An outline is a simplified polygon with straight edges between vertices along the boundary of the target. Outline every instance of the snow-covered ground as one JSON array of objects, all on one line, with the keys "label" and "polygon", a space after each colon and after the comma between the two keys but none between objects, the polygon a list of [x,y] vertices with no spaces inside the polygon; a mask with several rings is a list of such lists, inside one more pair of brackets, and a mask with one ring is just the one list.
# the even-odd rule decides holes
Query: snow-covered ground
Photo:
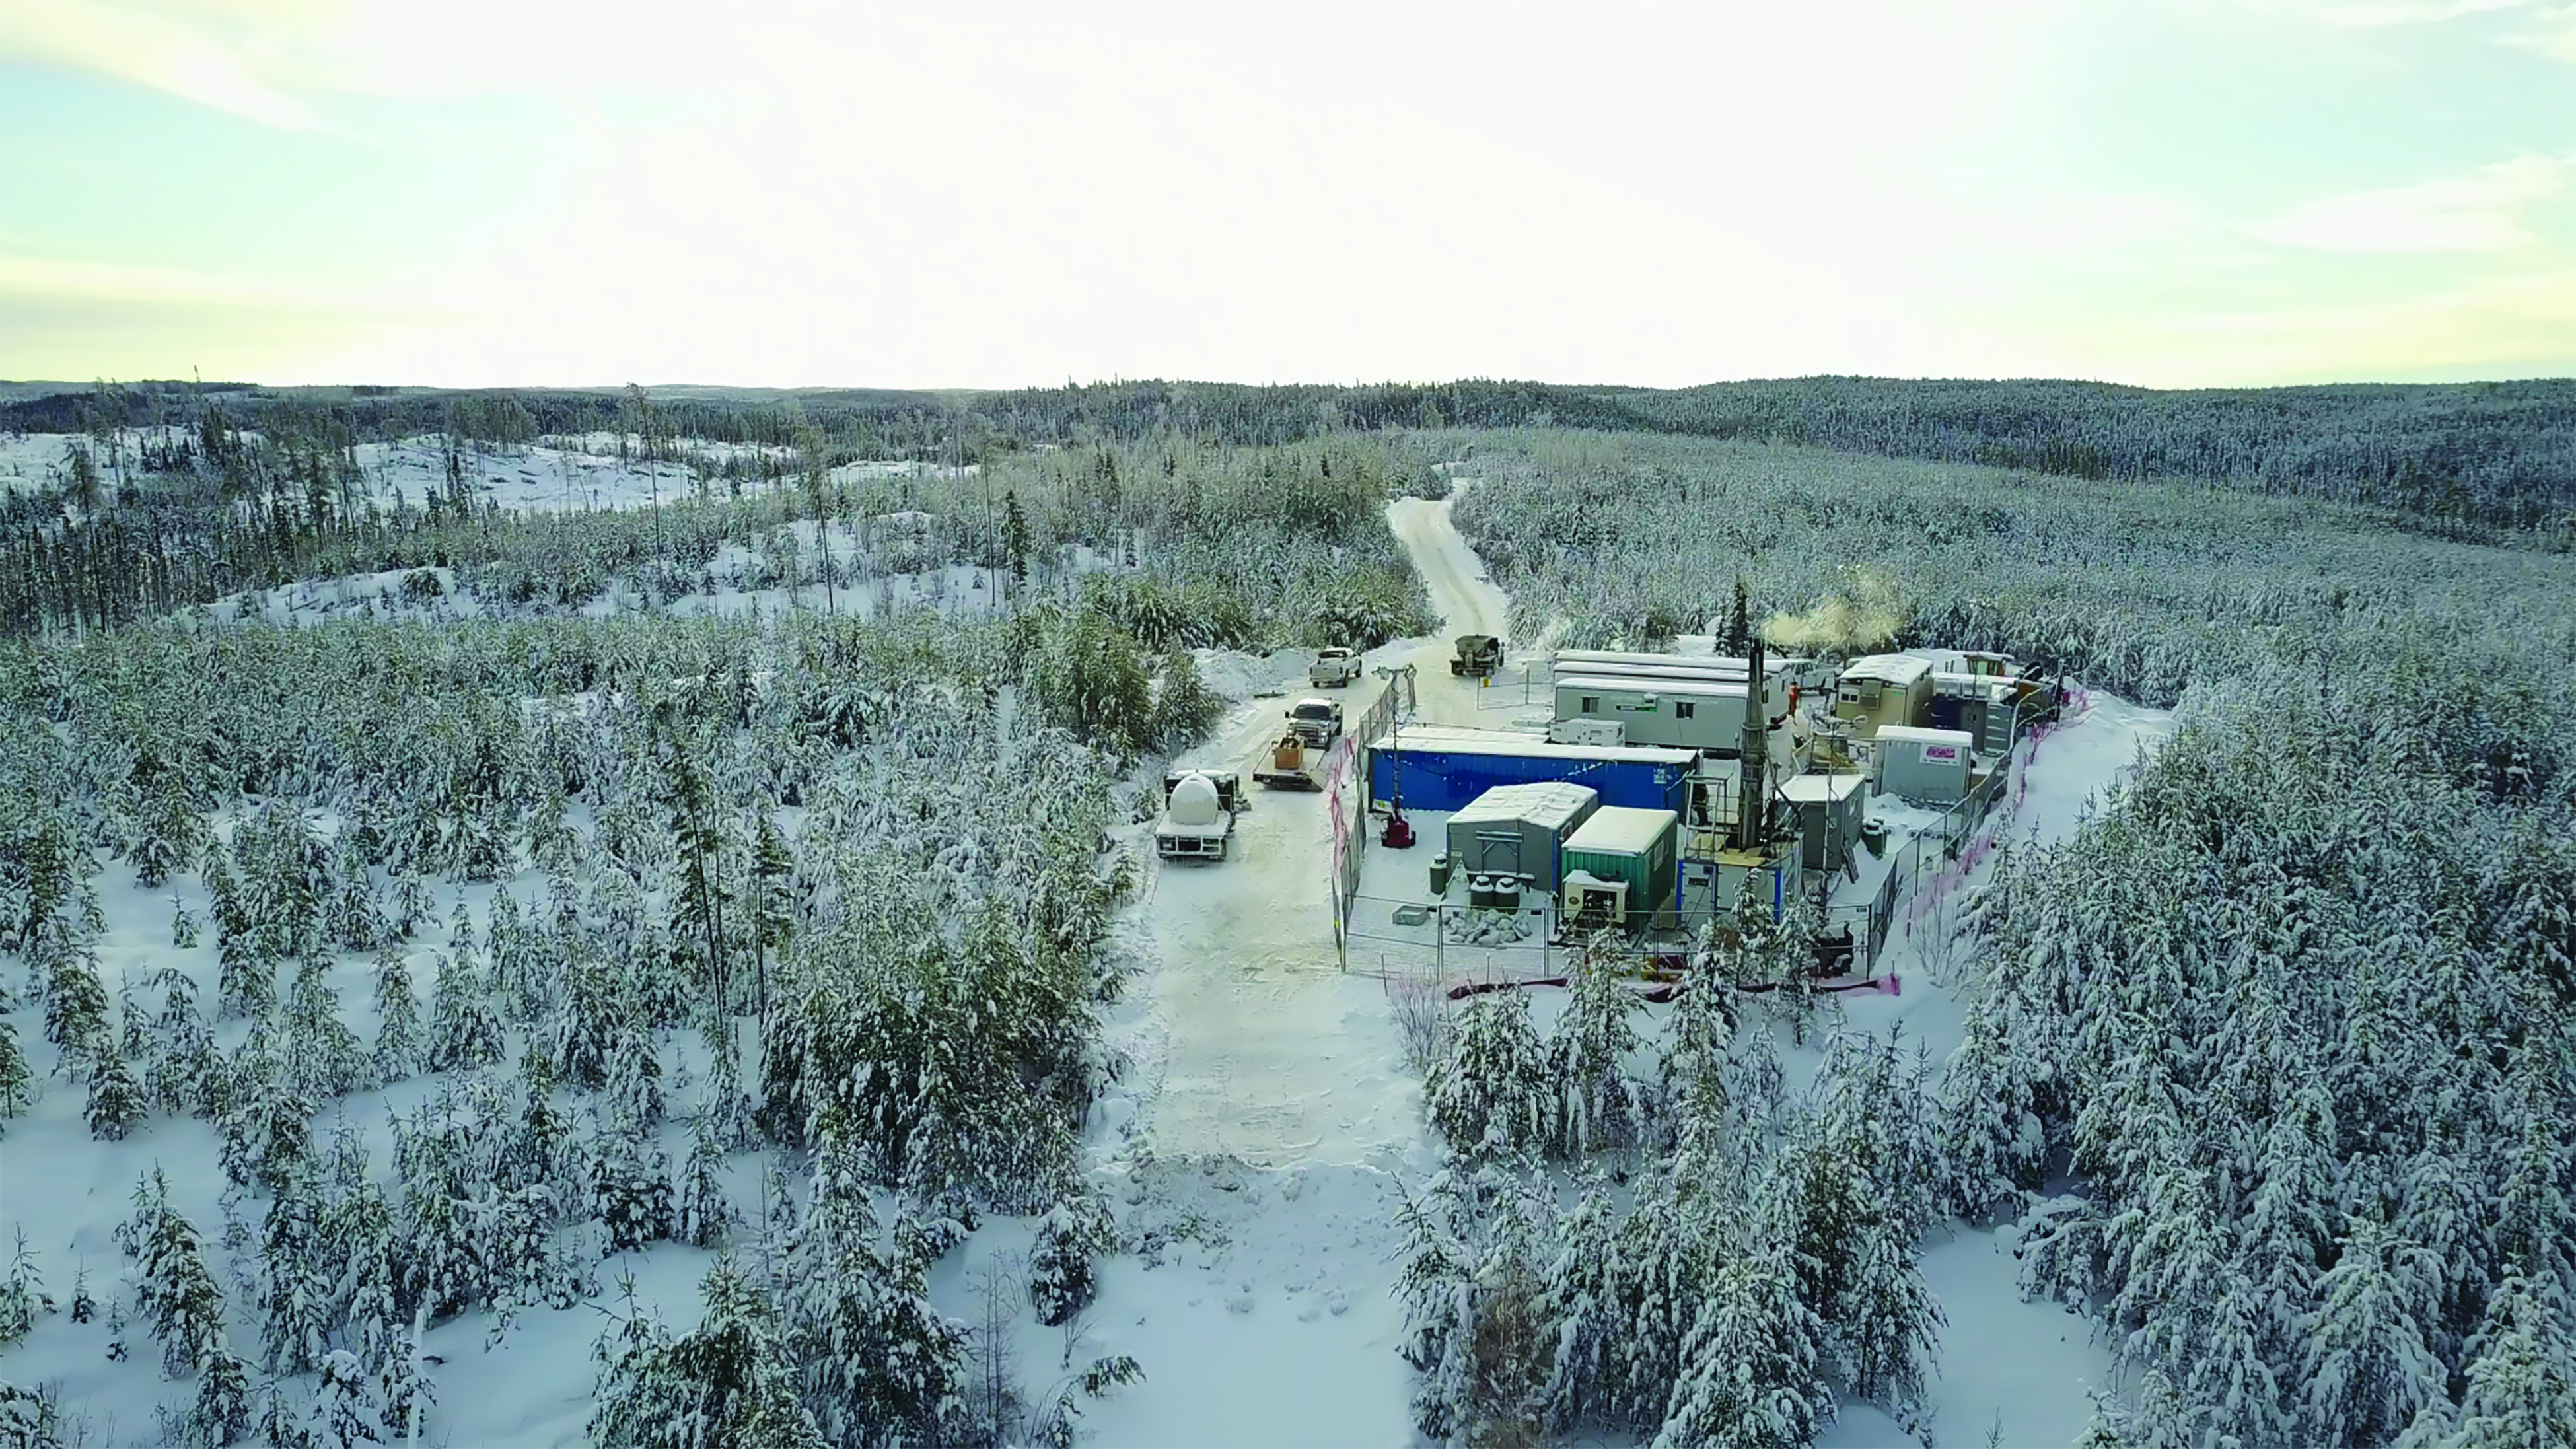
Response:
[{"label": "snow-covered ground", "polygon": [[[464,478],[479,499],[520,510],[609,509],[647,506],[697,495],[729,496],[733,484],[721,478],[700,478],[739,458],[783,458],[788,451],[777,447],[691,440],[682,445],[687,461],[651,461],[623,455],[614,434],[594,434],[556,438],[523,447],[468,448],[463,455]],[[356,459],[376,499],[389,502],[397,491],[417,507],[426,494],[447,487],[447,455],[440,439],[428,437],[359,445]],[[844,484],[899,477],[957,476],[966,471],[910,462],[858,461],[834,468],[833,480]],[[744,483],[746,491],[775,485]]]},{"label": "snow-covered ground", "polygon": [[[1336,972],[1325,883],[1331,828],[1322,796],[1259,791],[1227,862],[1152,870],[1131,949],[1152,954],[1151,976],[1116,1028],[1141,1067],[1136,1098],[1115,1108],[1161,1173],[1130,1183],[1130,1215],[1176,1211],[1173,1199],[1223,1204],[1225,1249],[1172,1279],[1127,1259],[1113,1269],[1099,1314],[1150,1367],[1172,1362],[1191,1387],[1175,1395],[1149,1386],[1100,1410],[1104,1442],[1163,1445],[1410,1443],[1413,1436],[1394,1347],[1402,1316],[1392,1296],[1400,1244],[1385,1209],[1404,1181],[1426,1174],[1434,1157],[1384,981]],[[2020,1296],[2009,1242],[1999,1233],[1961,1231],[1925,1246],[1925,1274],[1950,1319],[1937,1358],[1934,1417],[1944,1443],[1975,1443],[2000,1424],[2002,1444],[2065,1444],[2083,1429],[2111,1362],[2083,1319]],[[1423,720],[1503,728],[1523,706],[1513,667],[1484,690],[1447,673],[1450,641],[1463,632],[1504,633],[1507,603],[1448,521],[1446,501],[1400,500],[1389,511],[1445,622],[1441,634],[1372,651],[1371,665],[1415,664]],[[2171,729],[2168,715],[2096,696],[2089,710],[2032,747],[2013,806],[1990,827],[2014,838],[2062,839],[2089,800]],[[1881,967],[1900,975],[1900,994],[1852,993],[1842,999],[1851,1029],[1882,1033],[1897,1027],[1942,1059],[1960,1040],[1962,1004],[1943,984],[1954,969],[1931,948],[1944,916],[1930,911],[1916,935],[1897,937]],[[1278,730],[1277,700],[1239,704],[1209,743],[1186,762],[1248,771]],[[1362,893],[1419,897],[1425,852],[1370,851]],[[1908,1442],[1886,1416],[1856,1403],[1823,1442],[1846,1449]],[[1320,1256],[1334,1266],[1337,1314],[1298,1306],[1301,1266]],[[1873,807],[1903,836],[1933,817],[1884,798]],[[1797,1082],[1811,1081],[1823,1054],[1783,1043],[1784,1064]],[[1347,692],[1345,713],[1355,718],[1384,686],[1374,676]],[[1930,878],[1926,888],[1954,895],[1974,876]],[[1289,693],[1305,693],[1292,661],[1273,678]],[[1159,1315],[1177,1319],[1178,1336],[1141,1334]]]},{"label": "snow-covered ground", "polygon": [[[1397,1204],[1436,1164],[1387,983],[1338,969],[1329,917],[1330,820],[1325,796],[1260,790],[1228,860],[1215,866],[1156,864],[1141,825],[1125,833],[1148,863],[1139,902],[1117,924],[1113,947],[1139,969],[1107,1029],[1132,1068],[1094,1110],[1086,1143],[1129,1250],[1108,1259],[1078,1347],[1023,1314],[1016,1340],[1030,1388],[1043,1389],[1060,1363],[1130,1352],[1147,1380],[1090,1407],[1083,1422],[1101,1445],[1411,1445],[1410,1372],[1399,1356]],[[1998,1234],[1964,1231],[1926,1245],[1924,1269],[1947,1314],[1932,1399],[1942,1443],[1976,1443],[1998,1422],[2006,1444],[2064,1444],[2082,1427],[2110,1362],[2080,1317],[2019,1299],[2009,1244]],[[223,1224],[213,1133],[198,1121],[159,1119],[125,1143],[94,1142],[81,1123],[81,1092],[57,1082],[26,1119],[11,1124],[0,1169],[0,1224],[23,1224],[49,1292],[65,1303],[84,1264],[103,1301],[126,1267],[109,1236],[141,1172],[164,1166],[182,1208],[216,1239]],[[589,1344],[605,1322],[595,1311],[529,1309],[489,1352],[490,1317],[472,1314],[430,1332],[440,1396],[433,1440],[456,1445],[578,1444],[592,1400]],[[1507,604],[1449,522],[1447,501],[1400,500],[1388,512],[1445,621],[1439,634],[1372,650],[1371,667],[1414,666],[1420,719],[1495,727],[1526,711],[1513,669],[1484,690],[1447,673],[1451,639],[1507,629]],[[2053,841],[2071,831],[2086,801],[2171,730],[2168,716],[2099,697],[2034,750],[2002,832]],[[105,1443],[152,1440],[154,1411],[189,1388],[106,1358],[107,1326],[54,1316],[0,1364],[0,1378],[57,1385]],[[1285,699],[1308,693],[1303,652],[1264,657],[1200,650],[1202,675],[1237,702],[1191,761],[1248,771],[1275,737]],[[109,990],[177,963],[212,981],[214,948],[170,946],[172,895],[207,914],[194,876],[172,891],[142,892],[127,868],[109,863],[99,879],[109,924],[99,959]],[[1930,911],[1882,964],[1902,977],[1903,993],[1840,998],[1854,1030],[1902,1029],[1940,1058],[1958,1041],[1961,1015]],[[600,1265],[603,1284],[632,1269],[642,1297],[678,1328],[693,1323],[707,1254],[665,1243]],[[993,1217],[932,1279],[937,1303],[967,1318],[983,1264],[1027,1248],[1029,1224]],[[418,1080],[346,1099],[336,1112],[385,1161],[389,1118],[430,1090]],[[291,617],[359,607],[401,587],[393,574],[339,582],[337,598],[262,599]],[[372,1038],[371,966],[353,957],[331,976],[353,1030]],[[1903,1443],[1895,1424],[1853,1404],[1823,1442],[1848,1447]],[[1428,852],[1370,852],[1371,879],[1417,879]],[[707,608],[786,606],[780,591],[749,587],[708,596]],[[1338,696],[1355,719],[1387,685],[1372,672]],[[732,1165],[735,1202],[756,1202],[756,1157]],[[1783,1051],[1794,1080],[1810,1080],[1821,1057],[1813,1048]],[[416,989],[426,999],[435,925],[417,942]],[[479,924],[496,887],[463,892]],[[40,1071],[52,1052],[28,1042]],[[510,887],[532,897],[533,872]],[[456,897],[440,890],[435,920]]]}]

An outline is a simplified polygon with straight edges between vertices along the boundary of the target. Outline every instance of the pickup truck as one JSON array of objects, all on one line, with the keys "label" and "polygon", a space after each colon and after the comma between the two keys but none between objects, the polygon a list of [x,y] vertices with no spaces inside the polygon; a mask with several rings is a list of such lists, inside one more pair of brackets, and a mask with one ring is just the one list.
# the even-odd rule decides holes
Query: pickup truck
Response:
[{"label": "pickup truck", "polygon": [[1329,647],[1322,650],[1309,671],[1310,685],[1319,688],[1336,688],[1348,686],[1360,675],[1363,662],[1356,651],[1342,647]]},{"label": "pickup truck", "polygon": [[1310,698],[1300,701],[1286,712],[1288,727],[1311,748],[1319,750],[1330,747],[1339,737],[1343,729],[1343,713],[1339,703],[1325,699]]}]

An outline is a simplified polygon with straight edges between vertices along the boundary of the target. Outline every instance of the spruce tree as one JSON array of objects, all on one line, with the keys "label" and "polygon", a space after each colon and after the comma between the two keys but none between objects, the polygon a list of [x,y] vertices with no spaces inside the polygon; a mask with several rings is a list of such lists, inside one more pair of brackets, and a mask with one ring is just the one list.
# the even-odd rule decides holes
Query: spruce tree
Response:
[{"label": "spruce tree", "polygon": [[155,1339],[162,1344],[165,1372],[174,1379],[198,1371],[223,1342],[223,1306],[221,1290],[205,1264],[199,1231],[168,1202],[166,1181],[157,1170],[141,1179],[135,1195],[137,1215],[118,1230],[119,1243],[138,1260],[136,1299]]},{"label": "spruce tree", "polygon": [[146,1090],[154,1105],[165,1114],[204,1113],[211,1115],[215,1091],[209,1079],[222,1071],[222,1062],[209,1027],[198,1010],[195,984],[187,973],[174,967],[163,970],[157,979],[164,991],[164,1006],[153,1022],[153,1038],[145,1074]]},{"label": "spruce tree", "polygon": [[147,1101],[123,1053],[110,1046],[98,1055],[91,1070],[90,1093],[84,1116],[93,1137],[103,1141],[120,1141],[147,1119]]},{"label": "spruce tree", "polygon": [[728,1199],[723,1185],[724,1151],[707,1116],[702,1112],[691,1133],[691,1146],[679,1186],[673,1237],[689,1246],[703,1248],[721,1246],[737,1216]]},{"label": "spruce tree", "polygon": [[333,1324],[332,1299],[325,1263],[318,1194],[309,1166],[298,1165],[283,1173],[263,1225],[259,1285],[265,1365],[270,1372],[292,1376],[311,1370],[323,1357]]},{"label": "spruce tree", "polygon": [[321,1360],[319,1382],[304,1425],[304,1444],[313,1449],[354,1449],[385,1443],[382,1419],[373,1384],[355,1355],[346,1350],[333,1350]]},{"label": "spruce tree", "polygon": [[489,1066],[502,1060],[506,1049],[502,1026],[473,967],[465,957],[453,953],[440,957],[435,980],[429,1044],[429,1067],[436,1072]]},{"label": "spruce tree", "polygon": [[377,1080],[388,1083],[404,1079],[419,1069],[424,1054],[419,1004],[413,986],[407,953],[397,946],[388,946],[379,954],[375,982],[375,996],[379,1022],[373,1057]]},{"label": "spruce tree", "polygon": [[6,1121],[23,1114],[34,1101],[34,1075],[17,1043],[14,1025],[0,1017],[0,1136],[6,1136]]},{"label": "spruce tree", "polygon": [[184,1442],[199,1449],[223,1449],[246,1438],[255,1418],[255,1398],[249,1361],[225,1347],[215,1347],[207,1353],[194,1397],[181,1422]]}]

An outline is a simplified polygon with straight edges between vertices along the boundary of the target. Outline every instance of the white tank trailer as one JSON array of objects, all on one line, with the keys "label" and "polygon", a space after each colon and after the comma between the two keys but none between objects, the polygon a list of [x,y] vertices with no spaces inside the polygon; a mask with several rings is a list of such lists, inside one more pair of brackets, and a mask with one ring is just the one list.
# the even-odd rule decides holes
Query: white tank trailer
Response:
[{"label": "white tank trailer", "polygon": [[1247,802],[1237,776],[1206,770],[1184,770],[1165,777],[1165,810],[1154,831],[1158,855],[1164,859],[1224,860],[1238,814]]}]

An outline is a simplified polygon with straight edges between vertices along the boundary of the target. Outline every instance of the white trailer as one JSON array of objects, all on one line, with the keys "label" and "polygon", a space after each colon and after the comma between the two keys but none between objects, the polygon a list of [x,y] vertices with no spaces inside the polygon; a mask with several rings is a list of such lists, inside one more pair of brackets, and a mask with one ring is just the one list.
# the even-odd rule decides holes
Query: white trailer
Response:
[{"label": "white trailer", "polygon": [[1916,803],[1947,805],[1964,798],[1969,788],[1975,741],[1963,731],[1883,724],[1876,732],[1874,744],[1880,789]]}]

